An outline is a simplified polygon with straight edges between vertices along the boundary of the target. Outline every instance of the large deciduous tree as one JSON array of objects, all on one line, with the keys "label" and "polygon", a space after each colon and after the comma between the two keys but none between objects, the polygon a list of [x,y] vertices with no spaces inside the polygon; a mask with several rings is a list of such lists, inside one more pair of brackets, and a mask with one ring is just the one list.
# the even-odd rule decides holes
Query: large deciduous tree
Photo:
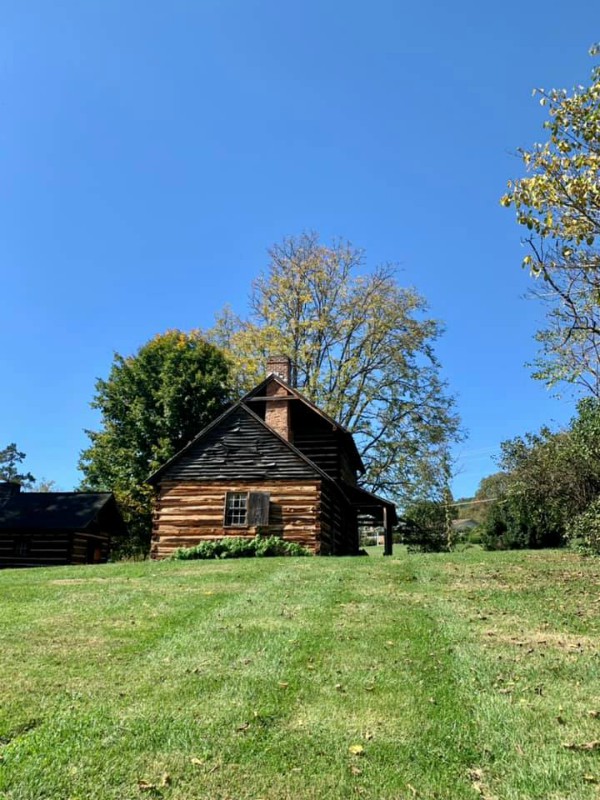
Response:
[{"label": "large deciduous tree", "polygon": [[[533,293],[542,299],[547,306],[547,326],[536,334],[541,352],[535,364],[534,377],[541,379],[551,386],[564,382],[576,385],[600,398],[600,251],[597,244],[600,231],[600,66],[592,70],[590,85],[577,87],[569,93],[565,90],[536,90],[542,105],[547,108],[549,117],[544,124],[548,136],[547,141],[519,151],[527,173],[525,177],[510,182],[501,203],[506,206],[514,206],[518,222],[528,230],[526,238],[529,248],[524,264],[538,280]],[[590,54],[598,56],[599,48],[595,45]]]},{"label": "large deciduous tree", "polygon": [[151,490],[145,482],[150,473],[171,457],[224,409],[230,397],[230,384],[228,364],[221,352],[196,332],[187,333],[173,330],[155,337],[139,349],[135,355],[126,357],[116,354],[108,378],[98,380],[92,406],[101,412],[101,427],[99,431],[87,431],[92,443],[81,455],[79,466],[84,475],[82,489],[113,491],[123,511],[131,533],[130,549],[143,550],[148,546],[151,526]]},{"label": "large deciduous tree", "polygon": [[364,252],[341,240],[325,246],[314,232],[287,239],[271,248],[269,268],[252,283],[249,317],[239,318],[227,307],[208,336],[228,353],[241,390],[254,386],[263,376],[268,354],[283,353],[289,355],[297,370],[297,384],[309,398],[353,432],[367,469],[365,485],[401,500],[443,492],[449,480],[449,443],[458,436],[459,425],[452,398],[447,394],[433,346],[441,331],[440,323],[428,316],[426,302],[414,289],[398,286],[394,266],[382,265],[369,272],[364,271]]}]

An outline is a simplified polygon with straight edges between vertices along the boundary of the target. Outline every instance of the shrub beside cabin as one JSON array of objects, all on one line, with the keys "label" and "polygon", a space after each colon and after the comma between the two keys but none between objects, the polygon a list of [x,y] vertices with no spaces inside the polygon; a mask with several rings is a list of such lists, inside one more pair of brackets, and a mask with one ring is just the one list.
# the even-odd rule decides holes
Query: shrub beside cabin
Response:
[{"label": "shrub beside cabin", "polygon": [[14,483],[0,482],[0,567],[23,567],[103,563],[109,558],[112,540],[126,533],[126,527],[112,493],[56,492],[21,492],[21,487]]},{"label": "shrub beside cabin", "polygon": [[365,470],[352,436],[347,430],[314,405],[290,384],[290,359],[281,357],[268,360],[268,377],[205,429],[148,480],[157,490],[151,552],[153,558],[165,558],[181,547],[191,547],[205,540],[235,536],[276,535],[305,546],[315,554],[342,555],[356,554],[359,549],[359,527],[362,522],[385,527],[386,553],[392,550],[391,530],[397,520],[394,504],[358,487],[357,476]]}]

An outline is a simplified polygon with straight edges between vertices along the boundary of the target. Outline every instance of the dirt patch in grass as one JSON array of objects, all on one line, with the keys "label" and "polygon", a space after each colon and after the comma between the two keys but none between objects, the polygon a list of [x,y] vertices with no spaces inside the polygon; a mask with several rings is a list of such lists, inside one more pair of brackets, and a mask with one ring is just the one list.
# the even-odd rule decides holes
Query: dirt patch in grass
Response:
[{"label": "dirt patch in grass", "polygon": [[545,631],[521,631],[515,635],[514,628],[512,633],[495,630],[489,630],[484,633],[488,637],[493,637],[499,642],[506,643],[521,648],[549,648],[573,652],[586,650],[596,652],[598,647],[598,640],[593,637]]},{"label": "dirt patch in grass", "polygon": [[75,585],[101,583],[106,583],[107,579],[105,578],[91,577],[93,578],[71,578],[55,579],[48,581],[48,585]]}]

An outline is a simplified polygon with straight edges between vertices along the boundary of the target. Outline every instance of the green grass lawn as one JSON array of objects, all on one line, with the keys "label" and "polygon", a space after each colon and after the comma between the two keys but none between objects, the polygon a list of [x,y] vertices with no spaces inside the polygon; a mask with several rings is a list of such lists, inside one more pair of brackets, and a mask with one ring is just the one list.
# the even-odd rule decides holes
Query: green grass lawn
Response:
[{"label": "green grass lawn", "polygon": [[449,555],[381,557],[148,563],[0,572],[0,799],[163,798],[167,800],[266,798],[481,798],[485,800],[597,798],[600,792],[600,749],[599,562],[560,552],[486,553],[478,550]]}]

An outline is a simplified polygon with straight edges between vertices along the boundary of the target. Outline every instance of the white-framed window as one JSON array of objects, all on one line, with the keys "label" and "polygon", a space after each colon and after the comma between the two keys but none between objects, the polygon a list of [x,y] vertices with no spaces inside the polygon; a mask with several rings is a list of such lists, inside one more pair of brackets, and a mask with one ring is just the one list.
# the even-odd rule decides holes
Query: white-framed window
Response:
[{"label": "white-framed window", "polygon": [[226,527],[247,526],[248,508],[248,492],[227,492],[226,496],[225,511],[225,518],[224,523]]},{"label": "white-framed window", "polygon": [[224,517],[224,527],[255,527],[268,525],[269,517],[270,494],[265,492],[248,492],[230,491],[226,493]]}]

